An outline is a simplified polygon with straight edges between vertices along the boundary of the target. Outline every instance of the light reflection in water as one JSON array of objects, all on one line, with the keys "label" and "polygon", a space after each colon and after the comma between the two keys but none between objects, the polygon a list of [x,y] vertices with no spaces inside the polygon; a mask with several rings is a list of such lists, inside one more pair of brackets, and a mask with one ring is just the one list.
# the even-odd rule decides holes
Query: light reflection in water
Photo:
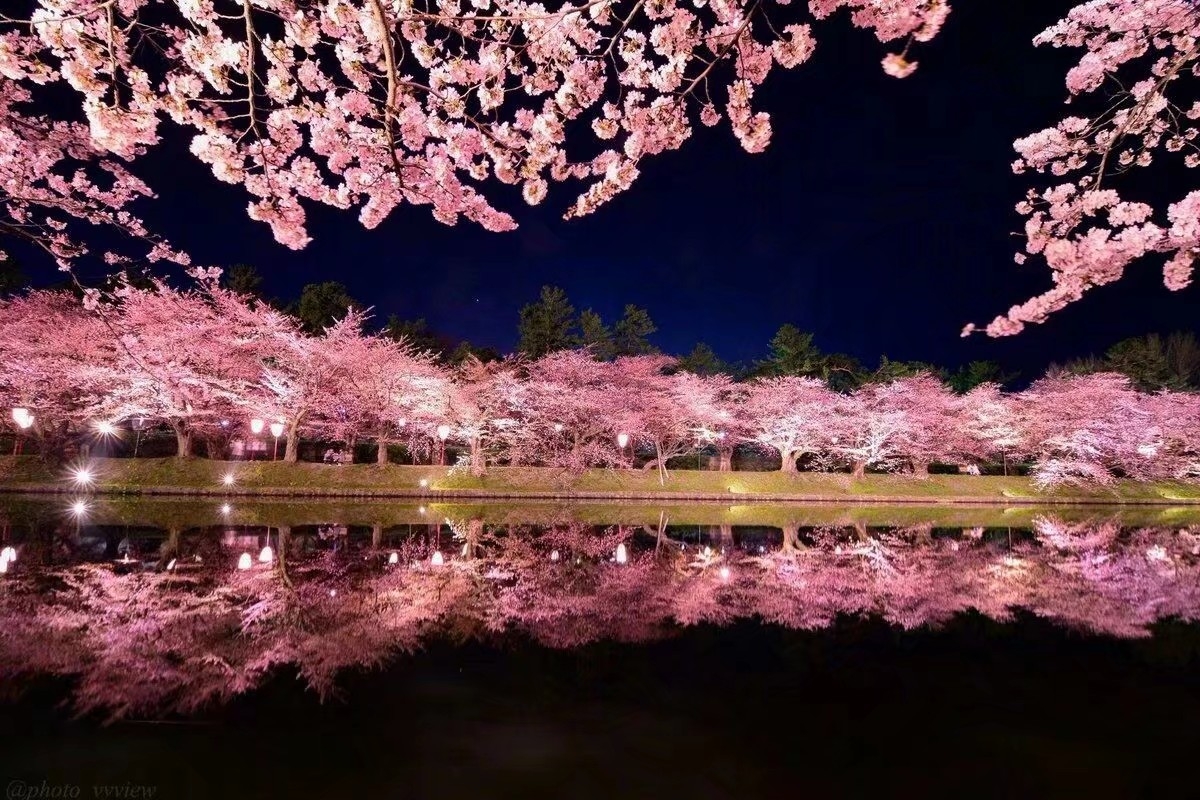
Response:
[{"label": "light reflection in water", "polygon": [[[480,519],[448,519],[447,524],[335,526],[346,535],[328,536],[329,526],[157,529],[75,524],[11,529],[22,560],[1,559],[0,681],[48,673],[75,676],[78,708],[136,713],[187,712],[254,688],[276,667],[296,667],[317,690],[330,689],[343,668],[372,664],[442,635],[461,640],[515,631],[547,646],[568,648],[603,639],[645,642],[673,634],[681,626],[754,620],[795,629],[818,630],[843,616],[876,617],[902,628],[937,626],[968,610],[1005,622],[1021,609],[1071,628],[1123,637],[1144,636],[1158,619],[1200,617],[1200,527],[1139,527],[1112,522],[1068,523],[1052,516],[1037,517],[1030,528],[834,525],[672,527],[664,514],[658,525],[624,526],[486,524]],[[248,543],[273,542],[262,547],[256,566]],[[448,534],[456,546],[441,551]]]}]

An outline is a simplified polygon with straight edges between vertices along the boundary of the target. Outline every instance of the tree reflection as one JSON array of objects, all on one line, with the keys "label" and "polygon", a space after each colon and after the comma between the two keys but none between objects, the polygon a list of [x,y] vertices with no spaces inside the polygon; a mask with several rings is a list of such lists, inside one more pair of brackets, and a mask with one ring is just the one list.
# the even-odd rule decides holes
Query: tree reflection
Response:
[{"label": "tree reflection", "polygon": [[[0,580],[0,679],[9,682],[41,675],[72,676],[76,708],[117,718],[133,714],[191,713],[253,689],[277,669],[292,668],[320,695],[332,692],[343,669],[377,666],[436,637],[464,641],[517,634],[551,647],[568,648],[603,639],[638,642],[663,638],[691,624],[727,625],[747,618],[795,629],[818,630],[845,616],[880,618],[903,629],[937,626],[970,609],[1004,622],[1021,609],[1071,628],[1121,637],[1145,636],[1154,622],[1165,618],[1196,619],[1200,608],[1200,530],[1122,527],[1115,523],[1068,524],[1052,517],[1039,518],[1032,530],[841,527],[769,529],[672,527],[664,514],[657,525],[595,527],[573,522],[550,526],[490,525],[479,519],[446,520],[444,525],[372,526],[362,532],[280,528],[228,532],[223,540],[212,531],[94,532],[74,540],[60,525],[18,542],[20,557]],[[238,553],[264,542],[273,547],[274,560],[237,570]]]}]

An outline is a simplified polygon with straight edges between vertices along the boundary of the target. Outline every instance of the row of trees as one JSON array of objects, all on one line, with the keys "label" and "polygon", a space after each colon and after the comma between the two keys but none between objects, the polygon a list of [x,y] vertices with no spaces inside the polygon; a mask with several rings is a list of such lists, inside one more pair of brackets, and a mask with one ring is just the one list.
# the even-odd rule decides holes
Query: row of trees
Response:
[{"label": "row of trees", "polygon": [[[935,374],[960,394],[985,383],[1010,384],[1020,376],[993,361],[973,361],[952,370],[929,362],[890,359],[884,354],[874,367],[849,354],[823,351],[812,334],[786,323],[773,334],[764,357],[744,364],[724,360],[703,341],[678,358],[679,369],[703,375],[726,374],[740,380],[762,377],[792,376],[818,378],[839,391],[849,391],[868,383],[880,383],[924,373]],[[591,308],[578,312],[563,289],[544,285],[538,298],[519,309],[517,354],[533,359],[562,350],[586,348],[599,360],[661,352],[650,338],[658,329],[647,309],[627,303],[620,318],[610,325]],[[1125,375],[1142,391],[1173,390],[1200,391],[1200,344],[1193,333],[1179,332],[1164,336],[1152,334],[1121,340],[1100,356],[1091,356],[1048,366],[1049,375],[1113,372]],[[267,300],[263,293],[263,278],[253,266],[243,264],[233,266],[222,275],[223,286],[295,316],[304,331],[315,334],[363,304],[354,299],[343,284],[332,281],[305,285],[296,301]],[[472,355],[485,362],[503,358],[501,351],[456,340],[431,329],[424,318],[405,319],[392,314],[379,332],[433,353],[445,364],[458,365]]]},{"label": "row of trees", "polygon": [[656,353],[599,360],[587,349],[557,351],[536,359],[513,357],[486,363],[471,357],[454,369],[403,341],[363,331],[364,314],[354,310],[316,336],[304,332],[294,318],[211,283],[193,290],[125,285],[107,296],[91,295],[82,303],[69,294],[39,291],[0,302],[0,388],[9,406],[28,409],[47,451],[63,453],[67,444],[135,419],[172,428],[181,458],[191,456],[198,437],[216,454],[254,418],[283,423],[287,460],[298,460],[300,438],[376,442],[381,463],[390,444],[403,444],[416,459],[428,458],[448,441],[466,449],[473,474],[482,474],[490,463],[571,468],[630,465],[643,453],[646,467],[658,469],[664,482],[669,460],[702,452],[716,453],[721,470],[731,470],[735,448],[754,447],[778,454],[782,470],[843,468],[861,476],[868,468],[925,474],[933,463],[958,465],[1028,460],[1041,483],[1184,477],[1200,474],[1200,395],[1179,392],[1139,393],[1124,376],[1108,374],[1050,377],[1012,395],[989,382],[960,395],[932,374],[922,373],[839,392],[820,379],[790,375],[739,382],[724,374],[702,375],[678,369],[676,360]]}]

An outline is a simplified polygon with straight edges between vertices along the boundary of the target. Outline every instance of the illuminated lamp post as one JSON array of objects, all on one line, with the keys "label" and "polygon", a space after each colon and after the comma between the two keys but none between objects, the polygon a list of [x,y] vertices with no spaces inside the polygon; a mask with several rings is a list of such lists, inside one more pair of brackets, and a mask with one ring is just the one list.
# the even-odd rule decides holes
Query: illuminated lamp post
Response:
[{"label": "illuminated lamp post", "polygon": [[[623,432],[618,434],[617,441],[619,447],[622,455],[624,455],[624,450],[630,443],[630,436]],[[632,447],[630,450],[630,458],[629,465],[631,469],[633,468]]]},{"label": "illuminated lamp post", "polygon": [[[264,421],[260,418],[252,418],[250,421],[250,428],[252,435],[256,437],[261,434],[264,428]],[[253,455],[251,450],[251,460],[253,460]]]},{"label": "illuminated lamp post", "polygon": [[140,444],[140,435],[146,426],[146,421],[144,417],[135,417],[130,421],[131,426],[135,432],[135,446],[133,452],[133,457],[137,458],[138,448]]},{"label": "illuminated lamp post", "polygon": [[20,430],[15,440],[13,454],[16,455],[20,453],[24,431],[28,430],[34,424],[34,416],[25,408],[18,407],[12,409],[12,416],[13,420]]},{"label": "illuminated lamp post", "polygon": [[272,460],[277,460],[278,441],[284,430],[284,424],[281,422],[275,422],[270,424],[270,431],[274,438],[273,456]]},{"label": "illuminated lamp post", "polygon": [[449,425],[443,424],[438,426],[436,433],[440,441],[439,452],[439,464],[444,466],[446,457],[445,443],[450,434],[451,430]]}]

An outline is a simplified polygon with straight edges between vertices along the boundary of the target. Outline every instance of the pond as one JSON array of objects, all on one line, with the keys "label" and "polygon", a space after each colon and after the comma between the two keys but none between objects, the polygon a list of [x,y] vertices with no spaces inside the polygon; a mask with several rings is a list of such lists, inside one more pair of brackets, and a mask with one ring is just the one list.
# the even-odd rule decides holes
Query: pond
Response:
[{"label": "pond", "polygon": [[1183,769],[1194,756],[1200,689],[1200,520],[1196,509],[1160,507],[1090,507],[462,504],[12,496],[0,499],[0,681],[5,689],[0,770],[13,796],[231,797],[236,796],[676,796],[719,797],[943,793],[995,796],[1153,796],[1195,785]]}]

